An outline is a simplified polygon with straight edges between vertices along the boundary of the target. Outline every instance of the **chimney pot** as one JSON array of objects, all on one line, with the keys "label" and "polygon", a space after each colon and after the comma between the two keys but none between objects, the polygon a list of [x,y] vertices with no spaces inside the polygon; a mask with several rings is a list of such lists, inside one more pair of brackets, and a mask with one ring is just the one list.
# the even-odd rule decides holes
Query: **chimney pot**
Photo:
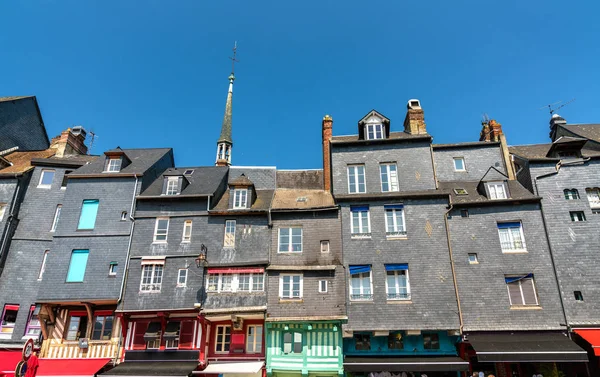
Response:
[{"label": "chimney pot", "polygon": [[87,154],[87,147],[84,142],[85,142],[86,131],[82,126],[77,126],[72,128],[74,129],[69,128],[61,132],[59,136],[54,137],[51,141],[50,149],[56,149],[56,157],[62,157],[66,155],[82,154]]},{"label": "chimney pot", "polygon": [[424,120],[424,112],[418,99],[410,99],[407,104],[407,113],[404,122],[404,132],[411,134],[427,134],[425,121]]},{"label": "chimney pot", "polygon": [[421,109],[420,101],[417,99],[410,99],[407,104],[407,109]]}]

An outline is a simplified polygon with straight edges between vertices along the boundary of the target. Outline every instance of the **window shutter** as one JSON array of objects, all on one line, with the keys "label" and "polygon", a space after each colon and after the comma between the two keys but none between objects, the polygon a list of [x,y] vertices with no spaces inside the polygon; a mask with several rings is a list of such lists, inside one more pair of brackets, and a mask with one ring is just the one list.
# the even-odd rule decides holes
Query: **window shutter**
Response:
[{"label": "window shutter", "polygon": [[148,322],[137,322],[135,326],[135,332],[133,340],[132,348],[135,350],[145,350],[146,346],[146,343],[144,339],[144,335],[148,327]]},{"label": "window shutter", "polygon": [[193,347],[194,321],[181,321],[180,333],[179,348],[182,349],[192,349]]},{"label": "window shutter", "polygon": [[536,305],[538,304],[534,286],[533,279],[524,279],[522,280],[521,281],[521,285],[523,293],[525,300],[524,304],[527,305]]},{"label": "window shutter", "polygon": [[508,288],[509,292],[510,301],[511,305],[523,305],[520,287],[519,285],[519,281],[516,281],[511,283],[507,283]]}]

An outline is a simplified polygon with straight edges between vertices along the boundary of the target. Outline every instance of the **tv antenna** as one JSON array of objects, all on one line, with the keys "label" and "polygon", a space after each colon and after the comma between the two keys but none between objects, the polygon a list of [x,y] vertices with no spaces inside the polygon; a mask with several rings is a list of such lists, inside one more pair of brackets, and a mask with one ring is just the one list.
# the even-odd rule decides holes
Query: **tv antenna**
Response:
[{"label": "tv antenna", "polygon": [[483,113],[482,116],[482,123],[487,123],[485,124],[489,123],[490,119],[487,113]]},{"label": "tv antenna", "polygon": [[556,106],[559,104],[564,101],[558,101],[554,103],[546,105],[540,108],[539,109],[539,110],[548,109],[551,116],[557,111],[562,108],[573,102],[577,98],[572,98],[572,99],[566,102],[559,106]]},{"label": "tv antenna", "polygon": [[234,44],[234,46],[232,50],[233,52],[233,57],[230,57],[228,58],[232,60],[232,76],[234,73],[234,67],[236,62],[238,62],[240,61],[236,59],[237,47],[237,41],[235,41]]},{"label": "tv antenna", "polygon": [[88,151],[88,155],[91,155],[91,153],[94,143],[95,139],[98,138],[97,134],[92,130],[94,129],[90,129],[89,133],[90,135],[90,139]]}]

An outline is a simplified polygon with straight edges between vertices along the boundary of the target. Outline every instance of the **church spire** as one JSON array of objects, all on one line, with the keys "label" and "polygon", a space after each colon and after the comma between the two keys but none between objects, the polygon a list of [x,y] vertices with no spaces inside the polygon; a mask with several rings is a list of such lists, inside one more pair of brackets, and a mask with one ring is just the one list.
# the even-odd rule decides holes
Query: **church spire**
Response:
[{"label": "church spire", "polygon": [[231,151],[233,142],[231,134],[232,132],[232,107],[233,85],[235,79],[234,72],[234,67],[236,60],[237,43],[235,43],[233,50],[233,57],[229,57],[232,61],[232,71],[229,77],[229,87],[227,97],[224,117],[220,136],[217,142],[217,151],[216,166],[227,166],[231,165]]}]

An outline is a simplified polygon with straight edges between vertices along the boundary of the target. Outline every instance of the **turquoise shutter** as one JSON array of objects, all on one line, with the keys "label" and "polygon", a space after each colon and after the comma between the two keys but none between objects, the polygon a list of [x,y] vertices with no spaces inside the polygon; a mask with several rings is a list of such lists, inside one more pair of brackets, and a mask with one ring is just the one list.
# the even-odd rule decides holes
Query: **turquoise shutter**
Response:
[{"label": "turquoise shutter", "polygon": [[68,272],[66,282],[83,282],[89,253],[89,250],[73,250],[72,252],[71,259]]},{"label": "turquoise shutter", "polygon": [[99,203],[99,200],[84,200],[83,203],[80,217],[79,222],[78,229],[94,229]]}]

